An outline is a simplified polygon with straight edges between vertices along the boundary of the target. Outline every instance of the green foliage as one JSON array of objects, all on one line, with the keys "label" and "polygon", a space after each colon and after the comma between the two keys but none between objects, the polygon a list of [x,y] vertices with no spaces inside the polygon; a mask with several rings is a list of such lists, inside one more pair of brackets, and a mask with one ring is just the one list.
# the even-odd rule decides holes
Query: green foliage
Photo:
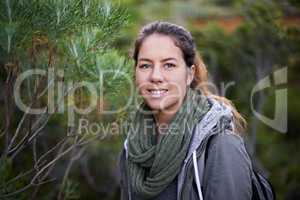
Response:
[{"label": "green foliage", "polygon": [[65,184],[64,184],[62,189],[63,193],[62,194],[63,196],[63,200],[71,200],[80,199],[80,184],[77,182],[73,181],[69,179],[68,179]]},{"label": "green foliage", "polygon": [[5,184],[5,181],[9,179],[12,173],[12,160],[8,158],[1,158],[0,161],[0,172],[1,176],[0,178],[1,186],[4,182]]},{"label": "green foliage", "polygon": [[[12,93],[16,78],[22,73],[31,70],[42,69],[47,73],[43,76],[30,76],[23,83],[21,87],[21,97],[27,105],[34,105],[40,107],[47,104],[50,89],[56,88],[57,84],[63,84],[63,97],[54,103],[58,108],[66,103],[65,96],[70,92],[69,83],[76,83],[86,81],[90,82],[97,89],[105,88],[104,94],[114,101],[124,95],[129,83],[127,79],[131,72],[130,63],[114,49],[112,45],[120,30],[128,25],[128,15],[125,9],[116,4],[112,4],[107,1],[89,0],[47,0],[43,1],[35,0],[6,0],[0,2],[0,24],[2,28],[0,32],[0,46],[1,84],[4,83],[6,88],[4,95],[11,96],[8,92]],[[46,113],[39,115],[23,115],[24,119],[20,120],[23,112],[14,112],[15,106],[12,101],[8,100],[4,108],[9,107],[13,108],[6,110],[0,109],[4,113],[2,118],[6,121],[12,121],[14,127],[5,127],[5,123],[1,123],[1,153],[0,161],[1,183],[1,196],[16,192],[11,198],[34,198],[40,195],[38,190],[47,188],[47,185],[35,183],[46,179],[48,175],[59,179],[64,173],[65,165],[56,173],[45,172],[35,179],[34,184],[30,182],[34,175],[55,156],[56,151],[47,152],[57,145],[60,140],[67,136],[63,127],[65,118],[57,116],[57,113]],[[68,180],[62,188],[64,199],[79,199],[80,195],[78,183]],[[34,168],[33,172],[14,180],[16,176],[21,175],[30,168]],[[76,138],[67,138],[66,146],[76,142]],[[50,196],[55,196],[59,188],[54,187]],[[42,133],[33,136],[35,129]],[[103,74],[108,70],[113,72],[109,74]],[[74,159],[67,154],[66,159]],[[53,98],[58,98],[56,91]],[[75,98],[82,99],[75,93]],[[54,76],[49,75],[53,69]],[[28,185],[24,191],[19,190]],[[4,138],[2,131],[6,129]],[[18,134],[19,128],[23,134]],[[86,98],[88,93],[83,93]],[[35,136],[36,141],[31,140]],[[62,150],[65,146],[59,146]],[[48,199],[48,195],[42,197]],[[54,116],[53,121],[49,118]],[[23,161],[22,166],[18,163]],[[105,80],[101,83],[101,78]]]},{"label": "green foliage", "polygon": [[47,0],[43,1],[33,0],[7,0],[5,1],[1,1],[0,9],[1,8],[0,16],[1,24],[4,28],[1,33],[3,37],[4,35],[8,36],[0,39],[7,39],[5,43],[7,45],[0,45],[8,52],[22,44],[28,44],[31,40],[33,35],[37,34],[45,34],[51,39],[56,40],[62,36],[69,36],[72,34],[80,32],[83,27],[98,27],[99,34],[98,42],[101,39],[108,39],[108,35],[112,36],[115,33],[123,26],[126,20],[125,15],[125,11],[115,7],[113,7],[106,2],[102,3],[96,0],[89,1],[83,0],[71,1],[73,0]]},{"label": "green foliage", "polygon": [[[0,195],[1,195],[13,192],[15,191],[19,188],[24,186],[25,184],[24,180],[19,180],[15,182],[8,181],[15,177],[15,172],[13,167],[13,163],[12,159],[8,158],[1,157],[0,160],[0,175],[1,173],[0,180]],[[23,193],[24,194],[20,193],[15,196],[14,198],[14,196],[4,198],[4,200],[10,200],[15,199],[15,197],[17,197],[19,200],[23,200],[27,199],[27,195]]]}]

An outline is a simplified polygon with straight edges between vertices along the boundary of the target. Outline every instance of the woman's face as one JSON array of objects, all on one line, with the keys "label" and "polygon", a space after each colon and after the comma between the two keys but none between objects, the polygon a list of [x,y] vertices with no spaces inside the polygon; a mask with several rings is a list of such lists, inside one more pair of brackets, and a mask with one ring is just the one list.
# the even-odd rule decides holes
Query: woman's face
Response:
[{"label": "woman's face", "polygon": [[169,111],[173,111],[179,108],[186,93],[187,86],[191,84],[194,74],[194,65],[189,70],[185,63],[181,49],[175,45],[174,41],[168,36],[157,34],[152,34],[144,40],[139,50],[137,64],[135,72],[135,77],[136,85],[140,94],[144,99],[146,103],[152,110]]}]

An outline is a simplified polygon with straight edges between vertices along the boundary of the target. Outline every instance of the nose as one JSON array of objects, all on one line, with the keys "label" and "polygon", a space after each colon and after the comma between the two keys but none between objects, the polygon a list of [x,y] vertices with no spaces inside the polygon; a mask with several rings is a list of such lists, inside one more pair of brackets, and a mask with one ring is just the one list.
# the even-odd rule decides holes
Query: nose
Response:
[{"label": "nose", "polygon": [[155,83],[156,82],[162,82],[163,80],[163,75],[160,70],[159,66],[154,66],[152,72],[150,76],[150,81]]}]

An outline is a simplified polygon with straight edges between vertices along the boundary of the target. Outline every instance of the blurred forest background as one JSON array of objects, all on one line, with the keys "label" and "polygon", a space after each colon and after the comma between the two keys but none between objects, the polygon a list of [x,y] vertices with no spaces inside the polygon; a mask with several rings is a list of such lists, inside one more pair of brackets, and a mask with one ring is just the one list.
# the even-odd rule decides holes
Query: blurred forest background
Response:
[{"label": "blurred forest background", "polygon": [[[141,0],[102,1],[94,0],[3,0],[0,4],[0,170],[0,199],[90,199],[113,200],[119,199],[117,164],[118,154],[121,150],[125,136],[116,130],[121,121],[125,119],[130,108],[122,109],[132,95],[127,77],[132,77],[133,63],[129,56],[136,36],[141,26],[154,20],[170,21],[184,26],[191,31],[196,41],[198,49],[206,64],[217,93],[231,99],[238,109],[248,121],[248,128],[245,140],[256,167],[266,175],[274,186],[278,199],[295,200],[300,198],[300,125],[300,105],[299,101],[300,73],[300,2],[296,0],[177,0],[173,1]],[[263,123],[251,109],[251,97],[254,111],[273,119],[279,106],[279,120],[272,126]],[[270,77],[271,85],[251,96],[251,92],[257,83],[266,77]],[[287,92],[287,117],[284,111],[286,105],[278,105],[277,91]],[[17,99],[32,108],[41,109],[32,115],[25,109],[21,109]],[[82,134],[78,127],[81,122],[88,123],[90,128]],[[272,73],[280,70],[281,82],[277,83]],[[83,109],[92,104],[96,108],[83,115]],[[100,125],[116,128],[103,133]],[[96,93],[89,91],[85,87],[100,88]],[[104,110],[119,111],[112,114],[104,114]],[[114,70],[120,73],[101,73],[106,70]],[[221,90],[229,84],[227,91]],[[21,75],[26,77],[20,82]],[[92,86],[84,83],[93,82]],[[81,82],[81,87],[75,84]],[[285,120],[288,126],[285,130]],[[285,76],[287,69],[287,81]]]}]

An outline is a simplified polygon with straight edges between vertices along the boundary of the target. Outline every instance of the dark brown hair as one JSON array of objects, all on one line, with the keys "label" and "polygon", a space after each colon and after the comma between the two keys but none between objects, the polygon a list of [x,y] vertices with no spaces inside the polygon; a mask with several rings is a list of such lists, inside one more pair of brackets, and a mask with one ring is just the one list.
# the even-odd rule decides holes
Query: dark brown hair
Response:
[{"label": "dark brown hair", "polygon": [[247,125],[246,121],[236,109],[231,101],[224,97],[212,94],[208,87],[208,73],[205,65],[202,59],[196,50],[196,46],[193,38],[189,31],[182,27],[178,25],[167,22],[156,21],[145,25],[142,27],[137,38],[135,42],[133,54],[132,56],[135,62],[135,67],[137,64],[138,56],[140,48],[144,40],[149,36],[153,34],[160,34],[164,35],[169,36],[174,40],[175,45],[181,49],[185,63],[187,67],[195,66],[195,74],[193,82],[192,80],[191,88],[195,89],[199,89],[204,95],[210,95],[217,100],[224,103],[228,105],[232,108],[233,112],[235,128],[235,133],[242,134],[245,130]]}]

